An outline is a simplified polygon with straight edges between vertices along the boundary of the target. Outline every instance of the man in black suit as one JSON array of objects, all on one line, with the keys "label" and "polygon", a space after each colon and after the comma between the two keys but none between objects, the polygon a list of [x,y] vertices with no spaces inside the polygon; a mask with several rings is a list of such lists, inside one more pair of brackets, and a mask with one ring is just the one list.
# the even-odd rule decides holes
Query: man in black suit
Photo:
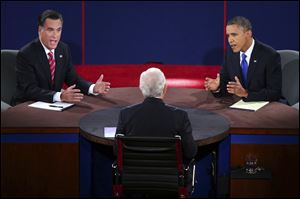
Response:
[{"label": "man in black suit", "polygon": [[[72,64],[71,56],[69,48],[66,44],[60,41],[62,31],[63,19],[61,14],[52,10],[46,10],[38,17],[38,30],[39,38],[38,38],[24,46],[19,52],[17,56],[16,74],[17,82],[16,92],[13,99],[14,103],[19,103],[30,100],[50,102],[60,101],[71,102],[80,102],[83,98],[83,94],[93,94],[95,95],[109,92],[110,83],[102,81],[103,79],[103,75],[101,75],[95,84],[85,81],[78,76]],[[66,90],[61,90],[65,82],[69,86]]]},{"label": "man in black suit", "polygon": [[226,53],[225,61],[220,74],[217,74],[217,79],[207,78],[205,80],[205,88],[213,93],[217,98],[228,94],[233,94],[240,97],[245,101],[276,101],[280,99],[281,95],[282,79],[281,62],[280,55],[272,48],[264,44],[253,38],[252,33],[252,27],[250,21],[244,17],[237,16],[227,22],[226,28],[226,32],[231,49]]},{"label": "man in black suit", "polygon": [[117,127],[116,134],[121,134],[134,136],[172,137],[175,135],[180,135],[182,139],[183,154],[185,162],[189,162],[197,153],[197,146],[193,138],[191,124],[189,120],[187,112],[178,108],[165,104],[163,101],[167,89],[165,76],[161,70],[157,68],[150,68],[143,72],[140,77],[140,82],[139,86],[142,93],[145,98],[143,102],[132,106],[126,107],[120,111],[119,119]]}]

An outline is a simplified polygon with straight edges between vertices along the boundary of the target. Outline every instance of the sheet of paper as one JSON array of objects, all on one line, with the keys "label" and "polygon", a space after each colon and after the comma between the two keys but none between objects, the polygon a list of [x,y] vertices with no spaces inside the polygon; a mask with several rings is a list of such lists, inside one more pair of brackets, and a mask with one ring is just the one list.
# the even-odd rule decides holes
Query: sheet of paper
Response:
[{"label": "sheet of paper", "polygon": [[104,137],[111,137],[109,138],[114,137],[115,137],[116,129],[116,127],[104,127]]},{"label": "sheet of paper", "polygon": [[36,102],[35,102],[29,105],[28,106],[36,108],[51,110],[58,111],[62,111],[68,108],[73,106],[75,104],[71,103],[61,102],[50,103],[38,101]]},{"label": "sheet of paper", "polygon": [[256,111],[269,103],[268,101],[262,101],[246,102],[242,101],[244,100],[240,100],[234,104],[229,107],[231,108],[247,110]]}]

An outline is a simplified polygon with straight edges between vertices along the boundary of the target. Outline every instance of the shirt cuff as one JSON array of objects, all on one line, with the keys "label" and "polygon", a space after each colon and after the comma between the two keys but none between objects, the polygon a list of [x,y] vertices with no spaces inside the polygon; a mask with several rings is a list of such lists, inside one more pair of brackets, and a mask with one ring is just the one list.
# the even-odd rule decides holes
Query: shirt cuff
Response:
[{"label": "shirt cuff", "polygon": [[99,95],[99,93],[95,93],[93,92],[95,85],[96,84],[93,84],[89,87],[88,94],[97,95]]},{"label": "shirt cuff", "polygon": [[61,92],[56,92],[53,97],[53,102],[59,101],[60,103],[62,101],[60,95],[61,97]]},{"label": "shirt cuff", "polygon": [[221,89],[219,88],[216,90],[211,92],[214,93],[219,93]]}]

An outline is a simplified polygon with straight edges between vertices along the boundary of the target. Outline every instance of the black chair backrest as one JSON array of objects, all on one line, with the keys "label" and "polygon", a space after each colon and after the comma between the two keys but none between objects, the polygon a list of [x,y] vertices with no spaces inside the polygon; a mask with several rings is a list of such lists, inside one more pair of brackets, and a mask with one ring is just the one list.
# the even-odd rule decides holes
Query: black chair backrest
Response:
[{"label": "black chair backrest", "polygon": [[10,105],[13,105],[11,104],[12,96],[13,96],[16,89],[16,74],[15,70],[16,62],[16,58],[18,51],[19,50],[1,50],[1,101],[2,101]]},{"label": "black chair backrest", "polygon": [[184,175],[183,170],[182,155],[181,140],[180,136],[170,138],[164,137],[135,137],[119,135],[116,136],[118,148],[117,166],[118,171],[121,175],[121,181],[122,189],[125,195],[132,195],[139,194],[149,196],[173,196],[177,197],[184,185],[183,179]]},{"label": "black chair backrest", "polygon": [[286,99],[287,100],[289,105],[293,105],[299,102],[299,53],[298,51],[290,50],[278,50],[277,52],[279,53],[281,57],[282,73],[282,94]]}]

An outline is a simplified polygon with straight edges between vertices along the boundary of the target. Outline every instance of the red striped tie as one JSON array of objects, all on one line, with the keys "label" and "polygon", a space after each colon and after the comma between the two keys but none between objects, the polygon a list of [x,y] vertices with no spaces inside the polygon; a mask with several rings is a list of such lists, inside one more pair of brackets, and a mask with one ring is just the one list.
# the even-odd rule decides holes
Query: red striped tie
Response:
[{"label": "red striped tie", "polygon": [[48,53],[49,59],[48,59],[50,67],[51,77],[52,83],[54,83],[54,76],[56,64],[55,65],[55,60],[53,58],[53,54],[51,51]]}]

